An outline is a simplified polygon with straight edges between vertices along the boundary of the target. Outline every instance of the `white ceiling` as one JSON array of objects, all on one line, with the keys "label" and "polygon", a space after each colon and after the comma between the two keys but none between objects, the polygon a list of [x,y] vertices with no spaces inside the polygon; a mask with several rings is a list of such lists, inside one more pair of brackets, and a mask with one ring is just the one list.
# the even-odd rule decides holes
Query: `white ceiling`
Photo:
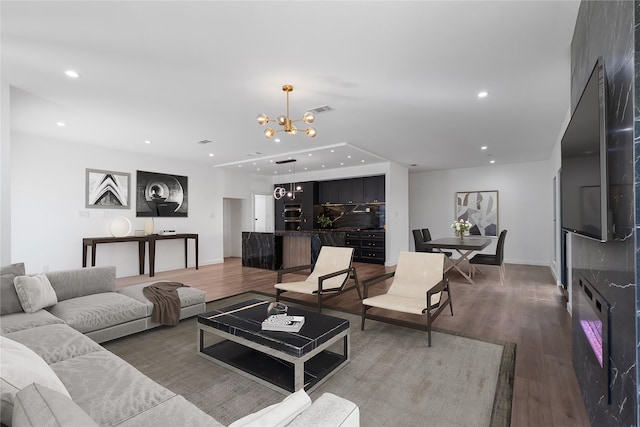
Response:
[{"label": "white ceiling", "polygon": [[[409,166],[414,171],[486,166],[492,158],[499,164],[548,160],[569,108],[570,44],[580,1],[451,1],[303,2],[259,1],[21,2],[1,1],[2,79],[11,85],[11,131],[113,148],[268,174],[278,170],[271,161],[295,157],[298,171],[391,161]],[[317,137],[283,135],[279,143],[266,139],[254,117],[263,112],[273,117],[286,112],[282,84],[295,85],[290,97],[292,119],[300,117],[307,109],[328,105],[334,110],[316,116]],[[66,69],[78,70],[82,78],[72,80],[63,74]],[[486,99],[475,96],[481,89],[490,92]]]}]

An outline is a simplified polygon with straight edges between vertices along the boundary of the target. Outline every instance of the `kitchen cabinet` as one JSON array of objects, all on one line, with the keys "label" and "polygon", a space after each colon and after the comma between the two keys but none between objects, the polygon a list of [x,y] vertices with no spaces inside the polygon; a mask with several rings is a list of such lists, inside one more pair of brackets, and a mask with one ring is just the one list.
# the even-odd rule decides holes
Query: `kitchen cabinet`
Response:
[{"label": "kitchen cabinet", "polygon": [[365,230],[361,231],[352,231],[346,232],[345,239],[345,246],[354,248],[354,261],[359,262],[383,264],[385,260],[385,232],[376,230]]},{"label": "kitchen cabinet", "polygon": [[347,204],[378,203],[385,202],[385,175],[360,178],[355,178],[327,181],[318,182],[318,202],[321,204]]},{"label": "kitchen cabinet", "polygon": [[339,203],[344,204],[356,204],[363,203],[363,178],[353,178],[351,179],[347,179],[339,180],[338,195]]},{"label": "kitchen cabinet", "polygon": [[335,204],[339,203],[339,198],[338,194],[339,182],[341,182],[337,180],[331,181],[324,181],[318,183],[318,189],[319,195],[318,200],[320,204]]},{"label": "kitchen cabinet", "polygon": [[376,176],[368,177],[363,178],[363,199],[364,203],[370,203],[385,202],[385,175]]}]

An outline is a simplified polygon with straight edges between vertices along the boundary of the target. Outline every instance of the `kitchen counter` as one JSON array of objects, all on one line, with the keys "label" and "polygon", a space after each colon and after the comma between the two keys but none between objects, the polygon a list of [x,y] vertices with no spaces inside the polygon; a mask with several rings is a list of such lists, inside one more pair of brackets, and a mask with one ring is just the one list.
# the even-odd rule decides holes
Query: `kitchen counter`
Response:
[{"label": "kitchen counter", "polygon": [[[315,230],[301,230],[297,231],[277,230],[273,232],[242,232],[242,266],[274,270],[308,264],[315,264],[322,246],[353,246],[348,243],[349,233],[363,233],[367,231],[384,233],[384,229],[367,230],[353,229],[319,229]],[[367,262],[375,260],[367,259],[361,259],[361,251],[357,248],[353,259]],[[381,262],[384,262],[384,248],[383,250]]]}]

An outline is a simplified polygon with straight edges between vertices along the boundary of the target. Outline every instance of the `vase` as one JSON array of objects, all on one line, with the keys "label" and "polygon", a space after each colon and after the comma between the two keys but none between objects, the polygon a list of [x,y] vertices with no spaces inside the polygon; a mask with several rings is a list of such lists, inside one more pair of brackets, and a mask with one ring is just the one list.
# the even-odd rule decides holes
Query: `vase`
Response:
[{"label": "vase", "polygon": [[464,240],[464,233],[462,232],[460,233],[459,234],[459,238],[460,240]]},{"label": "vase", "polygon": [[150,235],[154,234],[154,220],[152,217],[145,222],[145,229],[144,227],[145,233],[146,235]]}]

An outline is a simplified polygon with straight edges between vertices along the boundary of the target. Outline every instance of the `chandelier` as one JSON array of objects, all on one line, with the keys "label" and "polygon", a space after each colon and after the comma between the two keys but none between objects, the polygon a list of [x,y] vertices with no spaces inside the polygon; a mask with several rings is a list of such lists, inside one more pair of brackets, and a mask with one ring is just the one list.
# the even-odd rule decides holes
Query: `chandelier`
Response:
[{"label": "chandelier", "polygon": [[[290,135],[295,135],[298,131],[297,127],[292,123],[302,121],[308,124],[312,124],[315,120],[315,116],[309,111],[305,112],[301,119],[291,120],[289,114],[289,93],[293,91],[293,85],[283,85],[282,89],[286,94],[286,115],[281,115],[276,118],[277,123],[282,127],[282,129],[276,130],[269,128],[265,129],[264,133],[266,138],[270,139],[278,132],[283,131]],[[257,116],[258,125],[263,125],[272,121],[267,115],[263,113]],[[317,131],[314,127],[310,127],[303,131],[311,138],[316,137]]]}]

